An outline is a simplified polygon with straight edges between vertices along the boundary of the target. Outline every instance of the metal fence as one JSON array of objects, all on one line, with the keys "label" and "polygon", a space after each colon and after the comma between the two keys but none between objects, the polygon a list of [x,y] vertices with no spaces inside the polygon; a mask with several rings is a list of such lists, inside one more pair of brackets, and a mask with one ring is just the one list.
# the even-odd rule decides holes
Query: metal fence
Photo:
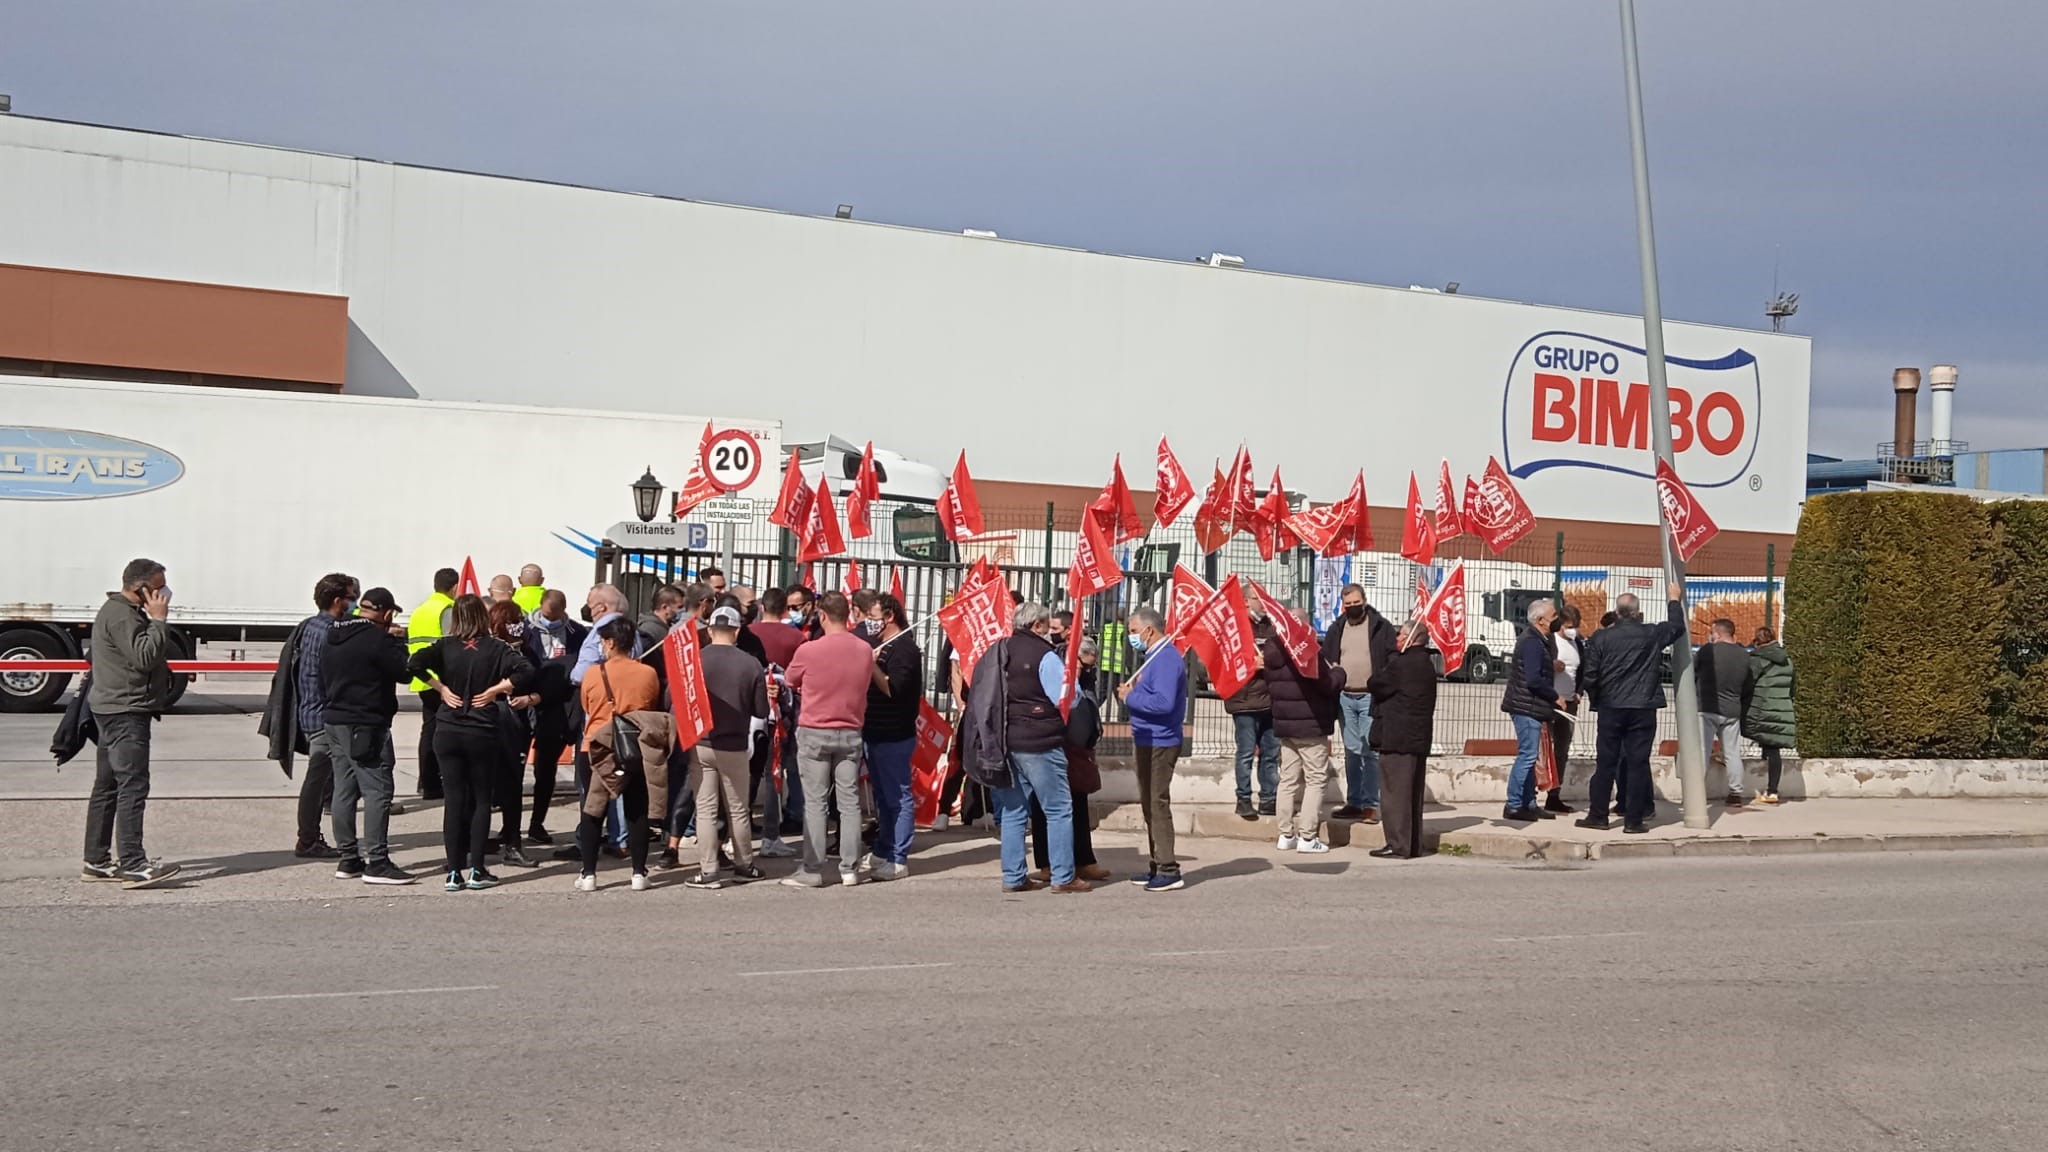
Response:
[{"label": "metal fence", "polygon": [[[1319,632],[1328,626],[1344,584],[1358,583],[1379,613],[1398,623],[1414,611],[1424,580],[1433,586],[1459,561],[1465,562],[1471,644],[1466,667],[1441,686],[1436,716],[1436,754],[1500,754],[1513,751],[1511,719],[1499,710],[1507,656],[1529,603],[1548,596],[1579,609],[1589,636],[1621,592],[1636,593],[1653,619],[1664,596],[1656,535],[1645,527],[1641,548],[1616,548],[1611,539],[1576,550],[1565,532],[1532,533],[1496,557],[1470,536],[1447,542],[1428,570],[1396,555],[1400,540],[1381,531],[1373,552],[1326,561],[1298,548],[1263,559],[1251,538],[1235,537],[1216,553],[1201,553],[1189,516],[1116,549],[1125,581],[1079,605],[1078,624],[1103,643],[1099,684],[1108,732],[1103,750],[1111,756],[1127,750],[1127,720],[1113,691],[1133,665],[1121,631],[1124,619],[1139,603],[1165,609],[1174,565],[1184,564],[1213,584],[1235,572],[1312,618]],[[737,527],[730,559],[722,559],[715,525],[702,549],[636,550],[610,546],[597,549],[597,579],[618,585],[639,613],[662,583],[686,581],[719,564],[731,583],[759,589],[802,582],[821,590],[845,586],[850,567],[858,566],[858,585],[886,590],[898,582],[927,668],[928,691],[941,710],[953,709],[942,634],[934,618],[976,558],[996,563],[1010,587],[1025,598],[1067,608],[1067,571],[1075,546],[1075,523],[1062,523],[1053,506],[984,509],[986,532],[955,547],[923,531],[930,507],[886,504],[875,509],[876,536],[851,543],[852,553],[799,566],[791,535],[762,521]],[[1781,627],[1782,580],[1772,551],[1762,572],[1710,572],[1689,578],[1686,604],[1696,642],[1703,642],[1713,619],[1731,619],[1743,643],[1763,624]],[[1191,662],[1190,754],[1204,758],[1234,754],[1234,728],[1198,662]],[[1573,754],[1592,756],[1598,721],[1586,711],[1574,735]],[[1660,742],[1676,738],[1671,711],[1661,715]]]}]

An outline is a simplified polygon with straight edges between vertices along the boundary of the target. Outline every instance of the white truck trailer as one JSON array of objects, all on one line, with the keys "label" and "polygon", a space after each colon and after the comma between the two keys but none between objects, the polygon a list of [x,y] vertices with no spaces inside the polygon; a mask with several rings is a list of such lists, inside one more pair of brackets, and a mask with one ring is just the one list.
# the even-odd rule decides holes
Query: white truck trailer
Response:
[{"label": "white truck trailer", "polygon": [[[751,436],[761,462],[756,475],[734,494],[766,503],[774,497],[782,431],[773,421],[554,409],[249,390],[0,376],[0,668],[7,662],[82,657],[91,621],[128,560],[143,555],[166,563],[174,596],[170,620],[178,657],[197,656],[200,643],[274,643],[312,610],[311,587],[327,571],[348,572],[367,586],[385,585],[408,608],[429,592],[433,571],[473,559],[481,581],[535,562],[578,604],[591,572],[577,533],[635,517],[632,485],[648,468],[673,491],[688,475],[707,422]],[[0,711],[27,711],[53,705],[70,682],[66,673],[0,673]]]}]

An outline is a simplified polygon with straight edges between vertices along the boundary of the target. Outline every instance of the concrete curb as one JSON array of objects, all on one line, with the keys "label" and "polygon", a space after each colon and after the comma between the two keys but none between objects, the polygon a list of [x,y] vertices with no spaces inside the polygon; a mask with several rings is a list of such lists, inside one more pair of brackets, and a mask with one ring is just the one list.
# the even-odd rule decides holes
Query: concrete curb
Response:
[{"label": "concrete curb", "polygon": [[[1529,861],[1580,861],[1752,857],[1853,852],[1949,851],[2048,848],[2048,832],[1986,831],[1866,834],[1733,835],[1680,837],[1577,838],[1541,835],[1514,829],[1484,826],[1425,832],[1425,851],[1435,852],[1448,847],[1477,858]],[[1278,834],[1272,817],[1243,821],[1232,809],[1215,806],[1178,806],[1174,812],[1176,832],[1189,837],[1271,842]],[[1325,839],[1333,847],[1377,848],[1385,845],[1380,825],[1325,820]],[[1142,812],[1135,804],[1097,805],[1098,827],[1112,831],[1143,832]]]}]

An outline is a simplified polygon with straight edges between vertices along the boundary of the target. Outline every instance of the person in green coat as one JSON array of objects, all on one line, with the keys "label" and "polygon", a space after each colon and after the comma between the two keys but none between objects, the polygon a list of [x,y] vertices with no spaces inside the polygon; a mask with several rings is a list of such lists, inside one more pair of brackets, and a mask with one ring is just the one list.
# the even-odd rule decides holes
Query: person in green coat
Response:
[{"label": "person in green coat", "polygon": [[1795,673],[1788,654],[1770,627],[1759,627],[1753,639],[1748,680],[1745,687],[1741,733],[1759,745],[1765,758],[1768,777],[1765,791],[1757,797],[1759,803],[1778,804],[1783,750],[1795,747],[1796,726],[1793,700]]}]

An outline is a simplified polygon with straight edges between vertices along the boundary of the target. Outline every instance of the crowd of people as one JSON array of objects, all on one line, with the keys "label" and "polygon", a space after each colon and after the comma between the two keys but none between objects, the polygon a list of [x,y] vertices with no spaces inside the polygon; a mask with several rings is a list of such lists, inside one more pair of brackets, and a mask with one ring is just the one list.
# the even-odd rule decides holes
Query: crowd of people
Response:
[{"label": "crowd of people", "polygon": [[[259,730],[286,773],[303,757],[294,854],[335,861],[335,877],[397,886],[417,879],[391,860],[390,817],[399,813],[392,732],[401,686],[419,697],[418,795],[441,806],[445,890],[487,890],[500,882],[490,867],[539,867],[529,849],[578,864],[576,890],[595,891],[602,858],[626,861],[634,891],[696,856],[685,886],[709,890],[765,879],[760,859],[801,856],[782,884],[805,889],[908,877],[916,819],[912,769],[928,668],[903,603],[885,592],[731,587],[715,567],[653,590],[637,620],[618,586],[591,586],[577,618],[535,565],[465,595],[455,569],[442,569],[404,626],[392,592],[334,572],[315,582],[314,609],[285,642]],[[1190,669],[1157,609],[1141,605],[1076,644],[1081,671],[1070,695],[1064,657],[1074,618],[1014,594],[1013,631],[982,654],[969,676],[941,654],[959,719],[933,828],[945,828],[955,808],[989,815],[999,830],[1004,891],[1082,892],[1112,877],[1093,854],[1087,797],[1099,791],[1104,671],[1128,721],[1148,862],[1131,882],[1153,893],[1183,888],[1170,795],[1186,741]],[[1422,815],[1441,663],[1421,619],[1392,624],[1351,584],[1314,653],[1292,651],[1260,602],[1250,604],[1258,672],[1223,704],[1236,732],[1236,814],[1276,822],[1278,851],[1320,855],[1333,745],[1343,748],[1343,802],[1328,818],[1385,825],[1380,859],[1423,855]],[[1601,714],[1587,828],[1610,828],[1610,802],[1632,834],[1654,813],[1648,758],[1663,697],[1662,652],[1688,628],[1676,586],[1664,622],[1651,626],[1629,594],[1588,638],[1572,607],[1536,600],[1515,650],[1501,704],[1518,736],[1504,820],[1526,823],[1567,813],[1558,780],[1584,703]],[[142,849],[151,725],[169,697],[166,572],[162,563],[134,560],[92,627],[91,672],[62,728],[98,742],[98,772],[88,810],[83,879],[149,887],[178,872]],[[1768,627],[1744,650],[1724,619],[1697,657],[1705,739],[1723,748],[1731,804],[1744,802],[1742,738],[1762,746],[1769,782],[1756,798],[1774,804],[1793,730],[1791,664]],[[670,645],[698,651],[710,729],[682,750],[669,700]],[[559,847],[547,826],[564,758],[572,763],[578,801],[575,834]]]}]

